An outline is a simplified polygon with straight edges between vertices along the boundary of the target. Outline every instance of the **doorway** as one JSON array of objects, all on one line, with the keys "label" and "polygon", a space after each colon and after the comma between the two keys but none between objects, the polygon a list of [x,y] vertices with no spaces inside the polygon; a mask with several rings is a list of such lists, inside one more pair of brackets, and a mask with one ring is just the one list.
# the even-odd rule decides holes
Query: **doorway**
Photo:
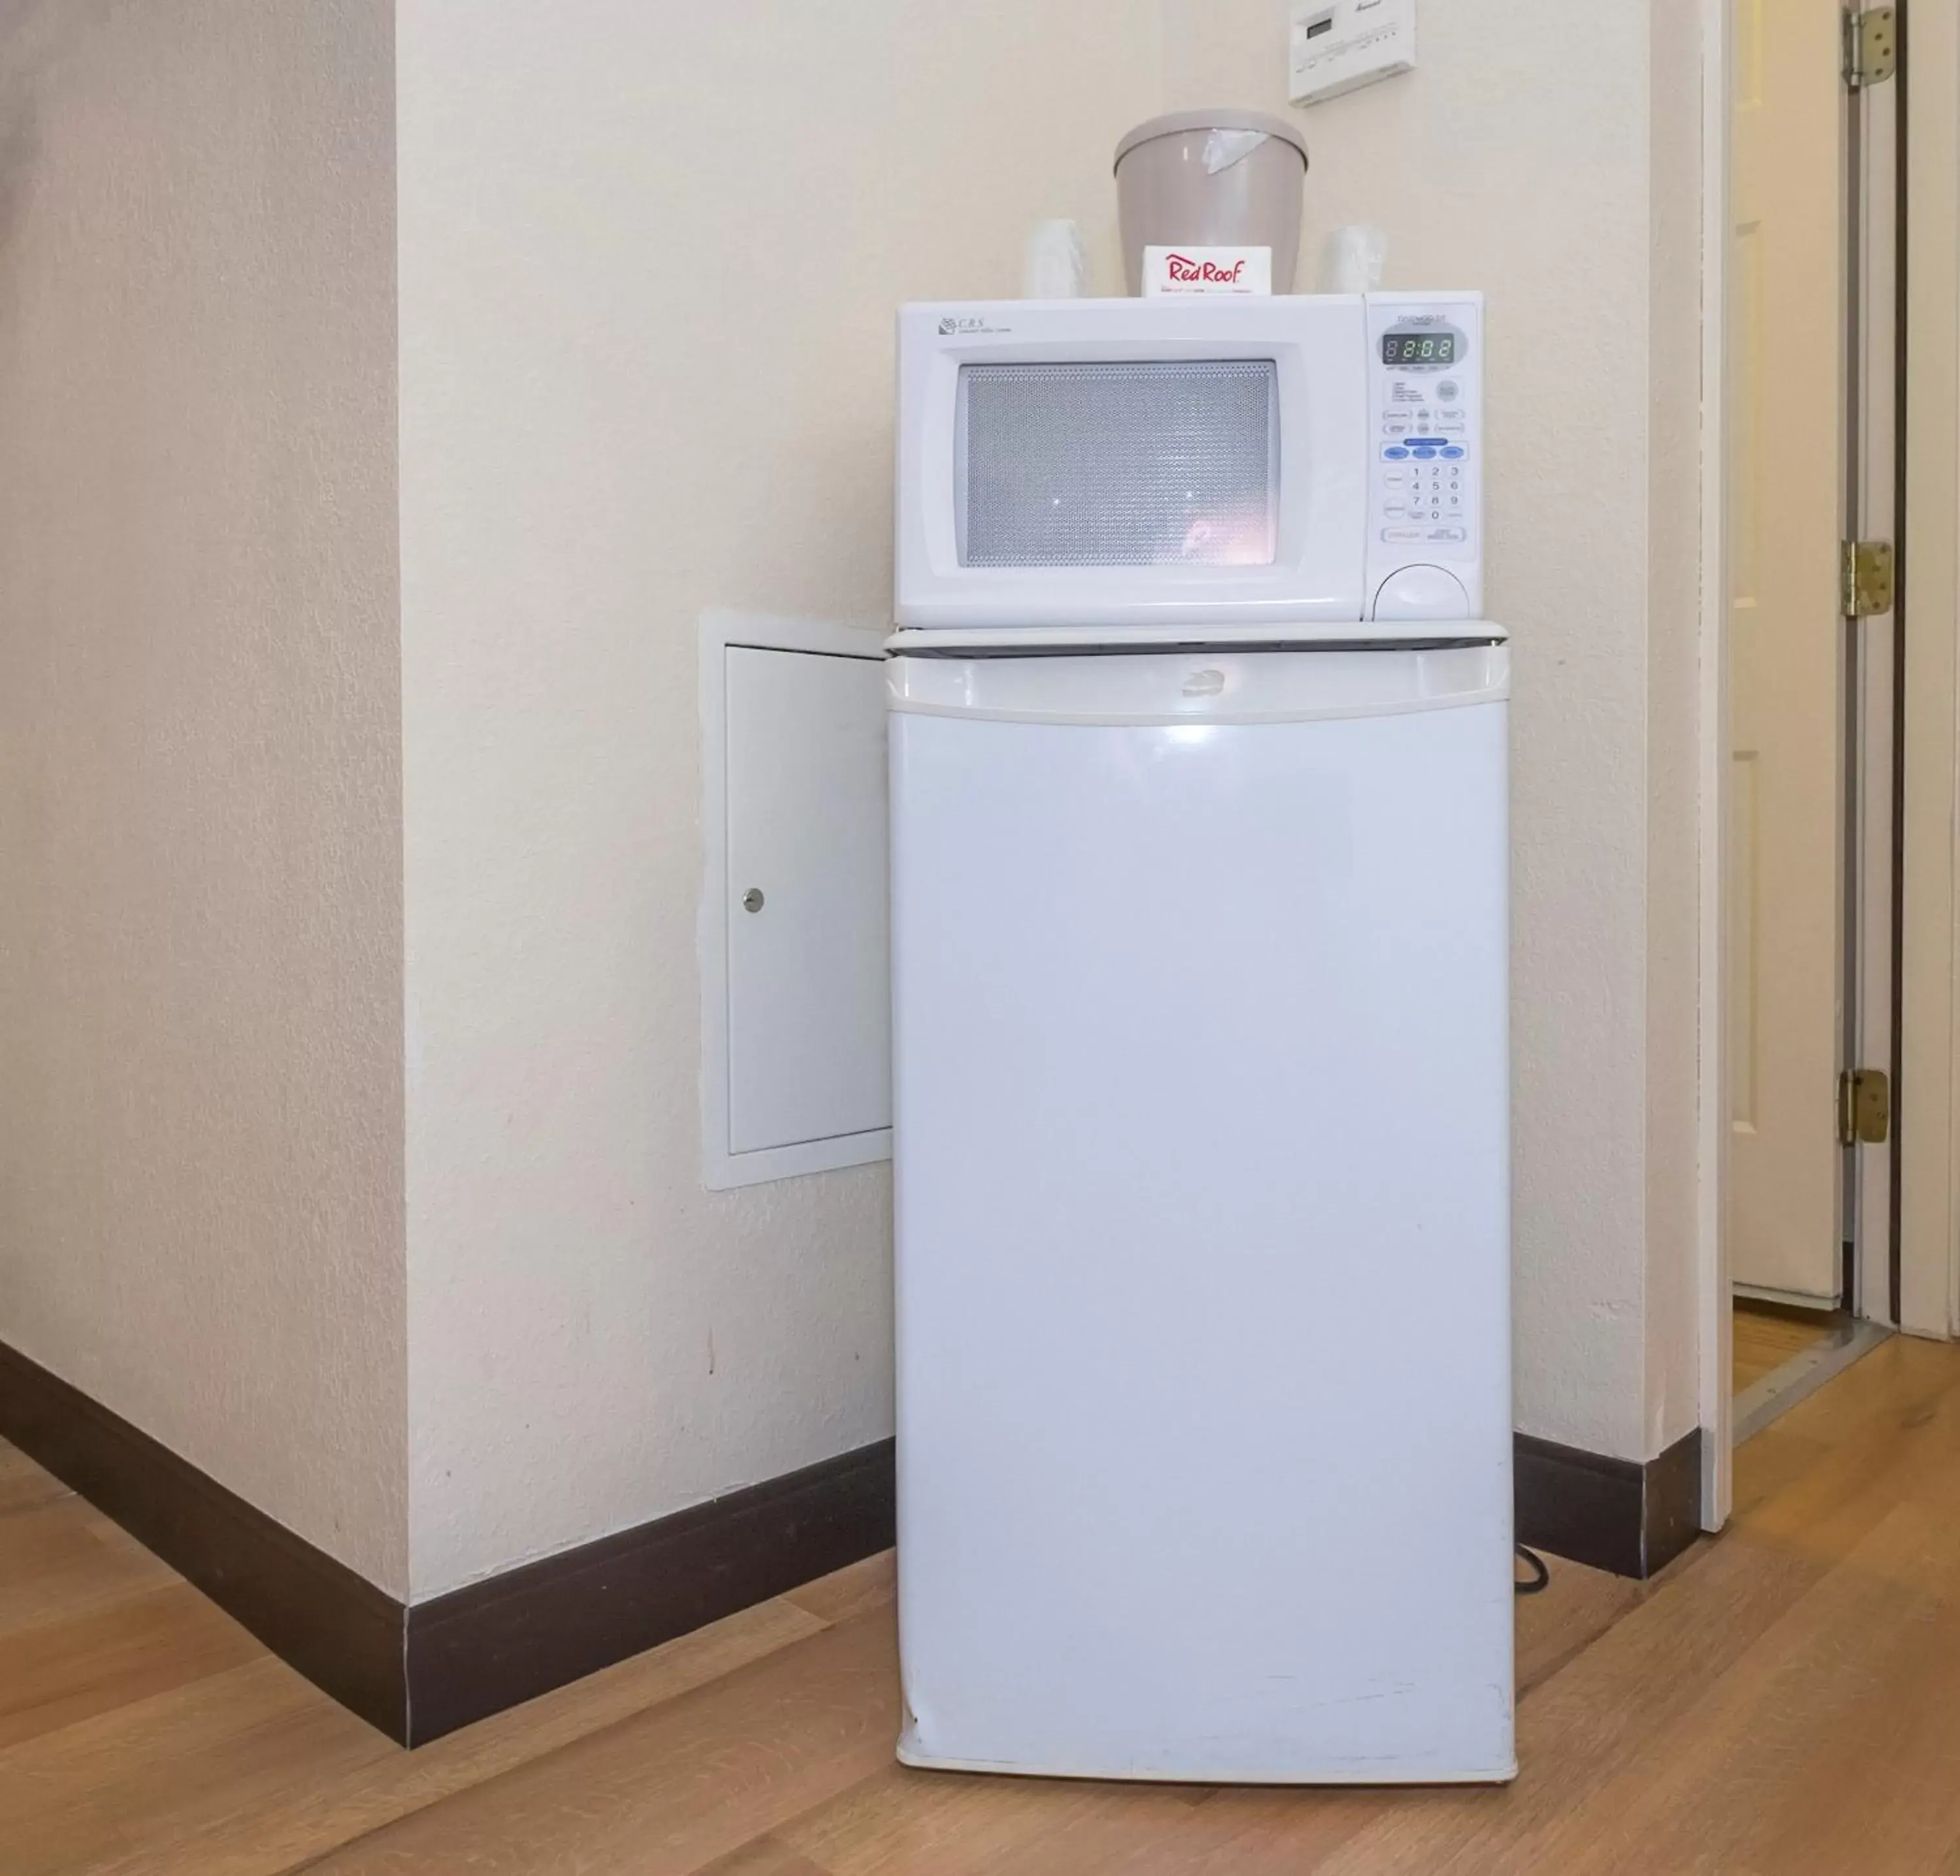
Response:
[{"label": "doorway", "polygon": [[1728,1207],[1734,1439],[1744,1439],[1881,1340],[1898,1321],[1899,1195],[1890,1116],[1896,1060],[1899,868],[1894,836],[1900,791],[1897,422],[1901,8],[1845,9],[1841,0],[1729,0],[1729,243],[1726,260],[1728,439],[1725,482],[1729,745],[1725,855]]}]

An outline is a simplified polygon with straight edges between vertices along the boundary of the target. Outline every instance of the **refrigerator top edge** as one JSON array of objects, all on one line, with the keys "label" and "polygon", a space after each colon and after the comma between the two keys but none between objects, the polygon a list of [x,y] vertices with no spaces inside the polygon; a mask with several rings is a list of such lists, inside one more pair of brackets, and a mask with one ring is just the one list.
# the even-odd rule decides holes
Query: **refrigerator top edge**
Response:
[{"label": "refrigerator top edge", "polygon": [[1341,718],[1377,717],[1506,702],[1510,690],[1508,647],[1488,644],[1430,649],[1217,651],[1191,647],[1115,657],[1052,655],[959,660],[933,657],[896,658],[887,665],[887,698],[893,713],[1084,727],[1190,727],[1195,735],[1227,725],[1297,723]]},{"label": "refrigerator top edge", "polygon": [[888,655],[957,659],[1049,655],[1093,656],[1126,652],[1182,650],[1268,651],[1293,650],[1315,651],[1416,650],[1507,644],[1508,628],[1488,620],[1389,622],[1316,620],[1279,625],[1154,625],[1110,627],[1036,626],[972,628],[908,627],[896,630],[884,642]]}]

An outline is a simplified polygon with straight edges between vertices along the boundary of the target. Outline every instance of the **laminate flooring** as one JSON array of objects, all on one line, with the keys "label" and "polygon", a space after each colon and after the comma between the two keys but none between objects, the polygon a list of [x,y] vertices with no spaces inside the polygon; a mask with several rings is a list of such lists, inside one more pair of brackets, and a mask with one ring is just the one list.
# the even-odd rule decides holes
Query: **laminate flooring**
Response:
[{"label": "laminate flooring", "polygon": [[1655,1876],[1960,1875],[1960,1349],[1895,1337],[1803,1402],[1738,1452],[1736,1518],[1644,1586],[1554,1560],[1550,1591],[1519,1604],[1520,1779],[1510,1788],[1337,1791],[1130,1786],[922,1773],[898,1767],[892,1558],[877,1556],[409,1754],[320,1694],[113,1526],[14,1451],[0,1445],[0,1871],[5,1876],[277,1876],[278,1872],[562,1872],[564,1876],[1122,1876],[1650,1872]]},{"label": "laminate flooring", "polygon": [[1738,1298],[1732,1305],[1732,1392],[1738,1394],[1796,1355],[1821,1342],[1850,1321],[1844,1312],[1806,1312]]}]

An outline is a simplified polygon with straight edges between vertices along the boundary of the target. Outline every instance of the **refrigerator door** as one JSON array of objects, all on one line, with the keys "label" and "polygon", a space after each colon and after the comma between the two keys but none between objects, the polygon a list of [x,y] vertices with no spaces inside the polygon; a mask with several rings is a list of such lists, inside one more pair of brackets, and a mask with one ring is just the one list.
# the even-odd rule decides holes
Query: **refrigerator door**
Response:
[{"label": "refrigerator door", "polygon": [[1282,1782],[1501,1779],[1513,1775],[1505,652],[1503,648],[892,661],[900,1610],[908,1763],[1081,1776]]}]

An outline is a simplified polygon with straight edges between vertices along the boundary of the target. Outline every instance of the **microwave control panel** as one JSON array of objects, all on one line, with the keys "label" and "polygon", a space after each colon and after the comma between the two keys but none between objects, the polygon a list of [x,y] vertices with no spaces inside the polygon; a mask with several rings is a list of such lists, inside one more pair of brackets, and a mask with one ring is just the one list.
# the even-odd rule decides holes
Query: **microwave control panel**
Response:
[{"label": "microwave control panel", "polygon": [[1373,294],[1367,296],[1370,434],[1367,586],[1372,618],[1476,618],[1481,611],[1482,463],[1481,297]]}]

